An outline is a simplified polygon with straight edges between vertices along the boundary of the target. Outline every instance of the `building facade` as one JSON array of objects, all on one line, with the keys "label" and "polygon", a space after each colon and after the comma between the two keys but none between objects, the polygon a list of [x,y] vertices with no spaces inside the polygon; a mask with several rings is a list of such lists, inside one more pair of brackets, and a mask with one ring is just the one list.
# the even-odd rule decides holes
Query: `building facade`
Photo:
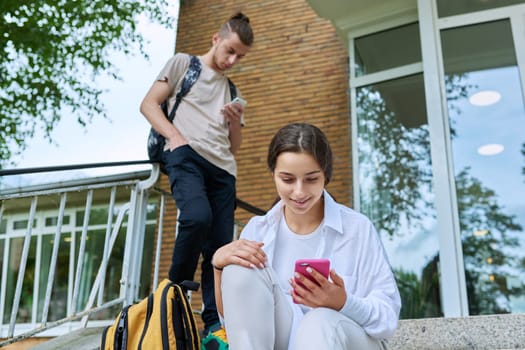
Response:
[{"label": "building facade", "polygon": [[[329,138],[335,153],[334,176],[328,188],[338,200],[348,204],[351,198],[350,145],[347,53],[342,42],[329,21],[319,17],[305,1],[299,0],[282,1],[183,1],[180,10],[176,43],[176,51],[199,55],[205,53],[210,48],[212,35],[237,10],[242,10],[250,19],[255,38],[253,48],[228,74],[248,102],[245,114],[246,125],[243,131],[243,143],[237,157],[238,164],[237,195],[240,199],[263,210],[269,209],[277,196],[271,176],[266,167],[267,148],[274,133],[285,123],[303,121],[312,123],[323,129]],[[174,238],[176,211],[174,203],[167,203],[167,213],[164,228],[161,274],[167,276]],[[239,207],[236,212],[236,219],[241,228],[253,214]],[[193,300],[194,309],[200,308],[200,293],[196,293]],[[165,175],[161,180],[161,188],[170,191]],[[197,272],[196,279],[201,275]]]},{"label": "building facade", "polygon": [[[251,51],[229,74],[248,101],[244,139],[238,158],[238,197],[262,209],[269,209],[276,195],[266,164],[267,147],[273,133],[285,123],[301,121],[313,123],[325,131],[335,151],[335,177],[327,188],[340,201],[368,215],[378,229],[397,277],[403,300],[402,318],[440,317],[525,312],[525,237],[525,205],[522,196],[525,192],[525,120],[524,103],[525,69],[525,1],[511,0],[320,0],[226,1],[195,0],[182,2],[178,28],[176,51],[202,54],[209,48],[212,33],[237,9],[249,16],[255,33],[255,42]],[[236,219],[245,223],[252,214],[239,208]],[[168,262],[171,249],[166,249],[164,261]]]},{"label": "building facade", "polygon": [[[242,91],[247,103],[243,145],[238,155],[237,195],[240,200],[267,211],[277,196],[266,164],[267,148],[272,136],[282,126],[291,122],[310,122],[325,131],[334,151],[334,175],[327,188],[337,200],[369,216],[377,228],[397,278],[403,302],[400,318],[455,317],[525,312],[525,145],[525,0],[300,0],[236,1],[189,0],[181,2],[176,51],[203,55],[209,48],[212,34],[238,9],[250,17],[256,38],[252,50],[228,75]],[[39,324],[43,314],[52,322],[85,308],[111,235],[115,240],[98,298],[100,303],[122,295],[122,276],[132,265],[140,268],[136,295],[143,298],[157,279],[167,278],[175,236],[177,214],[175,204],[170,198],[167,178],[162,175],[144,208],[144,231],[135,250],[126,250],[128,236],[137,216],[125,206],[135,197],[136,177],[130,176],[59,184],[53,189],[29,189],[29,195],[3,200],[0,209],[0,337],[8,336],[10,320],[16,320],[18,333]],[[237,232],[255,214],[239,206],[236,212]],[[99,313],[94,322],[111,323],[120,305]],[[200,293],[193,293],[193,309],[201,308]],[[72,325],[66,325],[46,336],[62,335]],[[50,275],[57,275],[55,285],[48,284]],[[126,251],[140,252],[128,260]],[[18,312],[13,313],[12,304],[18,304]],[[163,234],[160,244],[157,235],[159,229]]]}]

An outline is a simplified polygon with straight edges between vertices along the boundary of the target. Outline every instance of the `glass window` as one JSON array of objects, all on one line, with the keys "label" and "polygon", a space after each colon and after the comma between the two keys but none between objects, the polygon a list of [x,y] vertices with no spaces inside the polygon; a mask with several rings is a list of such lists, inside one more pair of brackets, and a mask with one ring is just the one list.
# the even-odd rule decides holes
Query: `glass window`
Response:
[{"label": "glass window", "polygon": [[[105,237],[106,231],[105,230],[89,230],[87,233],[85,245],[85,249],[82,262],[81,282],[80,282],[77,311],[84,309],[85,305],[87,301],[92,287],[95,280],[98,269],[102,261],[102,256],[104,251]],[[81,240],[81,236],[80,232],[77,236],[75,254],[75,265],[78,261],[78,258]],[[106,281],[106,288],[110,288],[112,284],[119,285],[120,277]],[[124,241],[124,234],[120,234],[121,239],[117,239],[117,249],[121,244],[123,253]],[[121,266],[121,263],[116,263],[112,264],[111,261],[108,265],[109,270],[113,269],[116,264],[120,270]],[[121,262],[123,257],[122,253],[119,257]],[[112,277],[120,276],[118,274]]]},{"label": "glass window", "polygon": [[[52,216],[54,217],[47,217],[45,220],[45,226],[48,227],[56,227],[56,226],[58,223],[58,217],[56,216]],[[68,215],[64,215],[62,222],[62,225],[69,225],[70,221],[70,216]]]},{"label": "glass window", "polygon": [[105,294],[104,299],[109,300],[118,296],[120,292],[120,284],[114,282],[116,281],[118,282],[121,277],[122,269],[122,261],[124,257],[125,244],[126,228],[121,228],[112,250],[108,263],[108,268],[106,273],[105,288]]},{"label": "glass window", "polygon": [[[108,215],[108,208],[92,208],[89,217],[89,225],[107,225]],[[84,222],[84,217],[85,211],[76,211],[76,227],[82,227]]]},{"label": "glass window", "polygon": [[495,1],[479,0],[437,0],[438,17],[444,17],[468,13],[495,8],[503,7],[511,5],[520,4],[525,3],[525,0],[499,0]]},{"label": "glass window", "polygon": [[[13,222],[13,229],[16,230],[23,230],[27,229],[28,224],[28,220],[18,220]],[[33,222],[33,228],[36,227],[36,218]]]},{"label": "glass window", "polygon": [[439,260],[430,153],[430,143],[422,73],[360,88],[356,89],[358,138],[357,143],[359,178],[360,210],[371,218],[379,232],[396,275],[402,298],[401,318],[417,318],[442,316],[438,269]]},{"label": "glass window", "polygon": [[[24,237],[14,238],[9,240],[10,244],[9,256],[7,270],[7,285],[3,322],[9,324],[11,315],[20,267],[24,241]],[[19,305],[19,308],[16,320],[17,323],[26,323],[31,322],[33,299],[33,288],[35,265],[36,237],[31,238],[29,253],[27,260]]]},{"label": "glass window", "polygon": [[[52,289],[50,303],[48,311],[48,320],[52,322],[65,317],[67,313],[68,290],[69,280],[69,265],[71,233],[61,233],[55,271],[54,282]],[[45,302],[46,290],[49,277],[51,259],[54,243],[54,235],[51,234],[42,236],[42,245],[39,293],[38,316],[42,315],[43,309]]]},{"label": "glass window", "polygon": [[157,218],[159,205],[158,207],[157,202],[150,202],[147,206],[147,215],[146,220],[156,220]]},{"label": "glass window", "polygon": [[146,226],[144,245],[141,270],[141,281],[139,292],[139,296],[145,297],[150,293],[151,287],[154,263],[153,259],[155,250],[155,239],[156,237],[155,232],[156,228],[156,224],[150,224]]},{"label": "glass window", "polygon": [[509,20],[485,23],[445,30],[441,32],[454,174],[469,305],[470,315],[525,312],[525,233],[525,205],[521,194],[525,193],[525,113],[522,90]]},{"label": "glass window", "polygon": [[0,275],[3,270],[4,260],[4,253],[5,241],[7,241],[3,238],[0,238]]},{"label": "glass window", "polygon": [[354,47],[355,53],[355,76],[361,76],[421,61],[421,50],[418,23],[411,24],[361,37],[355,39]]}]

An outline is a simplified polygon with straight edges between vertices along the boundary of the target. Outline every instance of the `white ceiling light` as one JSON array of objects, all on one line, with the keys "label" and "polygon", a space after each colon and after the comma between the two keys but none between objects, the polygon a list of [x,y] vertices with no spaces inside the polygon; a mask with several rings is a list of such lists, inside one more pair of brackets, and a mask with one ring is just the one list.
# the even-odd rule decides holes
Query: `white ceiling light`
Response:
[{"label": "white ceiling light", "polygon": [[477,151],[479,155],[488,156],[495,155],[500,153],[504,151],[504,146],[500,144],[485,144],[487,145],[480,146]]},{"label": "white ceiling light", "polygon": [[480,91],[474,94],[469,98],[469,102],[473,105],[478,106],[488,106],[497,103],[501,99],[501,95],[499,92],[490,90],[486,90],[484,91]]},{"label": "white ceiling light", "polygon": [[482,230],[476,230],[473,232],[474,236],[475,236],[479,237],[484,236],[488,234],[488,230],[484,229],[480,229]]}]

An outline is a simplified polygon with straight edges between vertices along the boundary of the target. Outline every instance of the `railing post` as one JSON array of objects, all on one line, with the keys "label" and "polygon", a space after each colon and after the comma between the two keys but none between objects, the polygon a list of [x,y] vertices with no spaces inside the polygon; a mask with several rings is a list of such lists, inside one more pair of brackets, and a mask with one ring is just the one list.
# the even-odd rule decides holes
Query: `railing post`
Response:
[{"label": "railing post", "polygon": [[13,337],[17,314],[18,312],[23,283],[29,250],[30,246],[32,229],[36,211],[37,201],[36,195],[32,200],[30,210],[26,234],[23,247],[22,254],[20,262],[20,267],[18,273],[18,277],[17,282],[11,315],[8,333],[8,338]]},{"label": "railing post", "polygon": [[104,251],[101,265],[105,267],[101,272],[101,276],[99,289],[97,306],[100,306],[103,302],[103,293],[105,284],[106,268],[109,257],[109,248],[110,238],[112,230],[113,218],[114,217],[113,212],[115,208],[116,195],[117,189],[115,185],[111,190],[109,207],[108,210],[108,216],[107,220],[105,237],[104,246]]},{"label": "railing post", "polygon": [[83,263],[85,252],[86,241],[92,202],[93,198],[93,190],[89,190],[87,196],[81,237],[80,246],[78,253],[78,257],[74,282],[73,296],[72,301],[70,306],[70,310],[75,313],[79,310],[78,305],[78,297],[80,289],[80,285],[82,273]]},{"label": "railing post", "polygon": [[47,321],[48,313],[54,281],[56,265],[60,243],[63,218],[64,214],[66,201],[67,197],[67,193],[64,192],[61,197],[58,218],[57,226],[55,232],[53,248],[50,264],[48,280],[45,297],[43,310],[41,322],[44,325]]},{"label": "railing post", "polygon": [[125,304],[132,304],[135,300],[138,289],[138,284],[142,259],[137,257],[142,256],[141,249],[144,243],[145,222],[149,190],[157,181],[160,174],[160,168],[158,164],[154,164],[149,178],[143,181],[139,182],[133,190],[130,201],[130,209],[126,234],[125,250],[124,254],[122,271],[121,286],[121,297],[124,297]]},{"label": "railing post", "polygon": [[158,284],[158,279],[160,260],[161,251],[163,234],[163,229],[164,215],[166,198],[166,194],[162,192],[161,196],[159,213],[158,218],[158,223],[157,238],[154,265],[154,276],[152,286],[155,290]]},{"label": "railing post", "polygon": [[[3,319],[5,302],[7,282],[7,264],[9,253],[9,240],[10,239],[6,238],[4,248],[3,256],[1,257],[3,262],[2,267],[2,271],[0,271],[1,275],[0,290],[0,328],[3,324]],[[0,206],[0,223],[2,222],[4,209],[4,203],[2,202]]]}]

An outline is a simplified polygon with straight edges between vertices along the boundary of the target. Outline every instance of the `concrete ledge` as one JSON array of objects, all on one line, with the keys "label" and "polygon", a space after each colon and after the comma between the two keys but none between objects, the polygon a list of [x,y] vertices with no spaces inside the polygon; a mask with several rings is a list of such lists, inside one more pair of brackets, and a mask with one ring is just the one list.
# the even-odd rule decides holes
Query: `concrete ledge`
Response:
[{"label": "concrete ledge", "polygon": [[[397,332],[389,343],[389,350],[454,350],[473,349],[477,350],[488,349],[492,350],[515,349],[525,350],[525,314],[507,314],[501,315],[477,316],[461,318],[434,318],[407,320],[401,320]],[[103,328],[88,328],[75,331],[71,333],[48,341],[31,348],[33,350],[98,350],[100,343]]]},{"label": "concrete ledge", "polygon": [[85,328],[74,331],[66,335],[54,338],[29,349],[33,350],[99,350],[100,348],[101,337],[104,328],[99,327],[97,328]]},{"label": "concrete ledge", "polygon": [[401,320],[397,332],[389,343],[389,348],[393,350],[402,350],[447,349],[525,349],[525,314],[506,314],[500,315],[475,316],[460,318],[434,318],[407,320]]}]

